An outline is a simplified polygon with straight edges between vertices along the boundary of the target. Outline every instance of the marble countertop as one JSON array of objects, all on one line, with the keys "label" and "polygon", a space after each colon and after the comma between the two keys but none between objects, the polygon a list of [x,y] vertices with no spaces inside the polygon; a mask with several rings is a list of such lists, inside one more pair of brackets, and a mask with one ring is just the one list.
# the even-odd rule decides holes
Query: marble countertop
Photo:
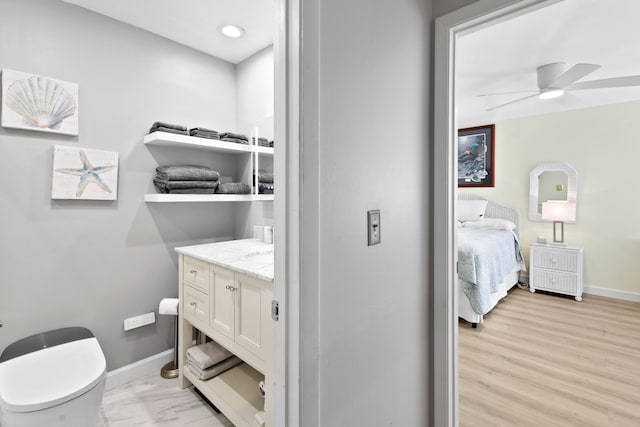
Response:
[{"label": "marble countertop", "polygon": [[243,239],[241,240],[236,240],[180,247],[175,248],[176,252],[245,274],[266,281],[273,282],[274,274],[274,246],[255,239]]}]

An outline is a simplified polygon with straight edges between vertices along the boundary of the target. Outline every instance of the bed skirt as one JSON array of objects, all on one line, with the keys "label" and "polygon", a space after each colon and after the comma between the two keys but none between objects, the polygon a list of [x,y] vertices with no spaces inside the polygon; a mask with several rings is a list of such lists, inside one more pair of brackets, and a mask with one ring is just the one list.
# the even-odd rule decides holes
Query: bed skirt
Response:
[{"label": "bed skirt", "polygon": [[[473,324],[479,324],[482,320],[482,316],[474,312],[468,299],[463,289],[467,283],[464,280],[458,279],[458,316],[463,319]],[[520,267],[518,266],[512,271],[498,287],[497,291],[491,294],[491,309],[493,309],[498,302],[507,295],[507,291],[518,283]]]}]

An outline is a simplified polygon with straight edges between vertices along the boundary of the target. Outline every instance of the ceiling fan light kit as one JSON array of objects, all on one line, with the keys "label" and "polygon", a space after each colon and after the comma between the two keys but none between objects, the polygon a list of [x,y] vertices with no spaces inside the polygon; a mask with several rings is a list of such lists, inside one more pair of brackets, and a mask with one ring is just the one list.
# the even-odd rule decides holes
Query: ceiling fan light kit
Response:
[{"label": "ceiling fan light kit", "polygon": [[543,100],[556,98],[560,97],[564,94],[564,90],[560,89],[550,89],[543,91],[539,94],[539,98]]},{"label": "ceiling fan light kit", "polygon": [[640,86],[640,75],[594,80],[577,83],[576,82],[584,77],[600,68],[600,65],[595,64],[579,63],[567,69],[566,63],[553,63],[541,66],[537,68],[537,79],[538,89],[537,93],[516,99],[487,109],[487,111],[490,111],[505,107],[537,96],[540,99],[551,99],[561,97],[567,91],[608,88],[621,87]]}]

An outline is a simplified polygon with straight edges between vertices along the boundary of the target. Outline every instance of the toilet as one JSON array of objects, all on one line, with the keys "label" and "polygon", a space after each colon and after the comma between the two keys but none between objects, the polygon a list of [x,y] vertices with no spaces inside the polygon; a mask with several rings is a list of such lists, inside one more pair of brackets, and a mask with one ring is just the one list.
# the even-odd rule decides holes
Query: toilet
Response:
[{"label": "toilet", "polygon": [[88,329],[80,327],[71,327],[46,332],[28,337],[9,345],[0,356],[0,427],[69,426],[80,427],[97,425],[106,380],[106,361],[100,345],[94,335]]}]

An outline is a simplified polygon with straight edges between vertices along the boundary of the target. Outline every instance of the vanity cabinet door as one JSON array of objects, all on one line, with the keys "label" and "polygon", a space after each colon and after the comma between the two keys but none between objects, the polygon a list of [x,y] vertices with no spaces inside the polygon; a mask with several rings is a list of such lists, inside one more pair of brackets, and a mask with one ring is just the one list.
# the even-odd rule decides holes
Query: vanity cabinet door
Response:
[{"label": "vanity cabinet door", "polygon": [[211,291],[210,295],[211,299],[210,308],[210,326],[215,330],[227,337],[233,340],[235,333],[235,299],[237,292],[237,288],[233,272],[228,270],[211,265],[210,273]]},{"label": "vanity cabinet door", "polygon": [[269,344],[271,339],[270,306],[272,297],[272,293],[266,282],[247,276],[240,274],[236,274],[236,279],[238,287],[236,298],[236,317],[235,342],[242,347],[257,356],[264,361],[269,360],[268,353]]}]

